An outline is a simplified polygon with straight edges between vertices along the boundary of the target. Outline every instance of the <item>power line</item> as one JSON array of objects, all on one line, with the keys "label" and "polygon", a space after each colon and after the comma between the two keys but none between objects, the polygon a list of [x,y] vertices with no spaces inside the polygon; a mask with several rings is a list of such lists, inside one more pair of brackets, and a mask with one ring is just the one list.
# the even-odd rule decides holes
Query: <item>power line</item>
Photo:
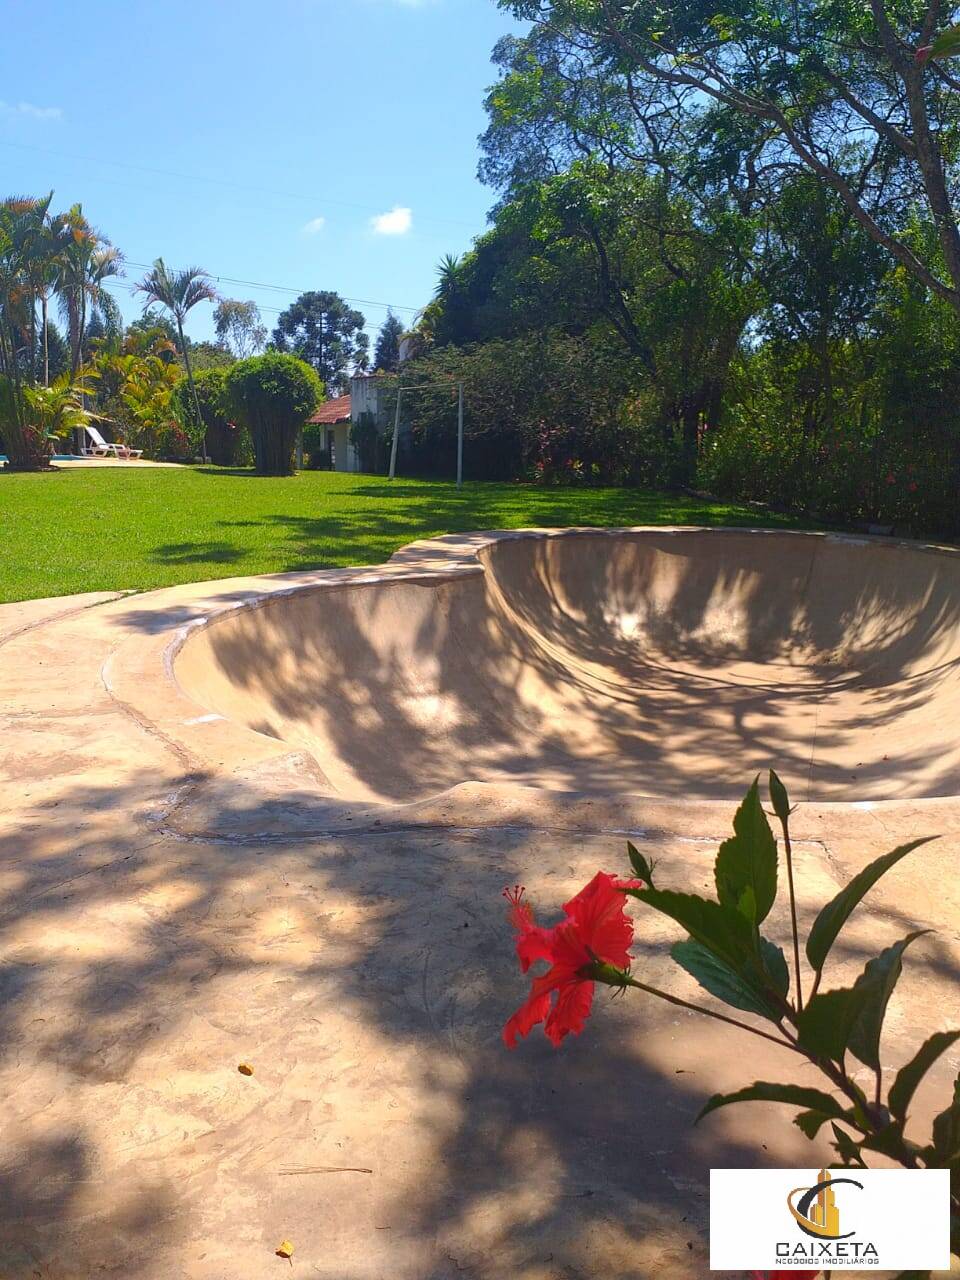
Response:
[{"label": "power line", "polygon": [[[221,275],[209,272],[213,279],[220,283],[239,285],[246,287],[289,293],[298,296],[307,291],[306,289],[258,282]],[[416,314],[423,308],[341,295],[345,300],[362,305],[375,306],[393,310],[406,311]],[[128,265],[148,270],[152,268],[152,263],[142,263],[131,260],[125,260]]]},{"label": "power line", "polygon": [[[120,290],[133,297],[139,291],[135,285],[129,284],[115,278],[110,278],[101,283],[112,290]],[[257,304],[261,314],[279,315],[283,314],[283,308],[269,306]],[[399,308],[389,304],[373,302],[369,302],[368,305],[384,308],[395,311],[400,309],[405,310],[414,310],[410,308]],[[346,299],[350,301],[359,301],[355,299]],[[220,280],[226,277],[215,277]]]},{"label": "power line", "polygon": [[[305,289],[257,282],[207,272],[218,283],[238,285],[249,288],[260,289],[287,293],[298,296],[309,290]],[[375,300],[339,295],[346,301],[360,305],[376,307],[386,310],[397,311],[405,311],[415,315],[423,308]],[[136,286],[126,284],[115,279],[111,279],[104,282],[115,287],[128,289],[131,293],[136,292]],[[148,270],[154,265],[125,259],[125,265]],[[263,306],[261,310],[280,315],[282,309]]]},{"label": "power line", "polygon": [[[136,295],[139,291],[135,285],[125,283],[116,279],[103,280],[101,284],[111,290],[120,290],[131,296]],[[282,313],[282,309],[274,307],[262,306],[258,305],[258,309],[263,313],[278,315]]]},{"label": "power line", "polygon": [[[210,185],[249,191],[271,196],[300,201],[308,200],[328,205],[356,210],[369,214],[369,205],[346,201],[324,196],[316,196],[304,190],[295,193],[206,175],[186,173],[111,159],[101,156],[97,157],[80,155],[66,151],[0,139],[0,145],[70,160],[84,164],[110,165],[114,167],[185,181],[205,183]],[[476,224],[454,219],[427,217],[426,224],[442,224],[476,230]]]}]

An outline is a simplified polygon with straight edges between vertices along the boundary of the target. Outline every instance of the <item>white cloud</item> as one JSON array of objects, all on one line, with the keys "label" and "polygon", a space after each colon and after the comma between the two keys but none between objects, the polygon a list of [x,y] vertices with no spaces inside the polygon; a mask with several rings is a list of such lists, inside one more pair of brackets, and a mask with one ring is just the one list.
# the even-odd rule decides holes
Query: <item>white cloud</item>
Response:
[{"label": "white cloud", "polygon": [[324,229],[326,220],[324,216],[318,216],[308,221],[301,229],[304,234],[311,235],[315,235],[320,233]]},{"label": "white cloud", "polygon": [[396,236],[407,234],[412,228],[413,222],[411,209],[407,207],[395,206],[392,210],[370,218],[370,224],[374,232],[381,235]]},{"label": "white cloud", "polygon": [[61,118],[64,112],[58,107],[40,107],[28,102],[21,102],[13,104],[0,100],[0,113],[6,116],[20,116],[40,120],[52,120]]}]

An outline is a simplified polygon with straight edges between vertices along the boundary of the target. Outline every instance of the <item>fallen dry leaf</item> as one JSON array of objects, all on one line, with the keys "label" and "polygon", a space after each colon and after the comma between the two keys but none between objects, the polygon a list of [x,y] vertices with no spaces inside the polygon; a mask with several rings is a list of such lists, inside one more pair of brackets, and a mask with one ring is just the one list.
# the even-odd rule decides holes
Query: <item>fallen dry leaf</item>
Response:
[{"label": "fallen dry leaf", "polygon": [[245,1076],[253,1076],[254,1072],[253,1066],[245,1062],[241,1062],[238,1066],[238,1071]]},{"label": "fallen dry leaf", "polygon": [[294,1246],[292,1242],[288,1240],[282,1240],[276,1250],[277,1256],[290,1259],[294,1251]]}]

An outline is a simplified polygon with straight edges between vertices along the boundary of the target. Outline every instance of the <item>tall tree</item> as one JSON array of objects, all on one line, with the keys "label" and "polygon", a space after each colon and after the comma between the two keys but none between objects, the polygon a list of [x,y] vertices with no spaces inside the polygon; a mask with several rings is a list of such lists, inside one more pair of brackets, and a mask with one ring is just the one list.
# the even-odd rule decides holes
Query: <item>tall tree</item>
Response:
[{"label": "tall tree", "polygon": [[255,302],[230,299],[223,299],[216,308],[214,314],[215,331],[219,342],[225,345],[240,360],[261,352],[267,340],[267,328],[262,324],[259,310]]},{"label": "tall tree", "polygon": [[158,258],[150,272],[137,284],[136,289],[146,296],[145,311],[156,305],[166,308],[176,325],[188,380],[197,424],[202,425],[203,419],[195,384],[188,343],[185,338],[183,326],[187,315],[192,308],[202,302],[218,300],[218,295],[208,274],[196,266],[177,271],[169,271],[162,258]]},{"label": "tall tree", "polygon": [[[960,99],[955,81],[938,63],[916,58],[940,23],[940,0],[865,0],[864,5],[820,4],[818,0],[748,0],[734,6],[722,0],[691,6],[679,0],[641,0],[628,4],[604,0],[499,0],[502,6],[533,25],[530,35],[513,46],[507,74],[490,96],[496,130],[531,143],[554,126],[589,149],[688,171],[692,165],[739,201],[762,191],[772,198],[788,176],[807,171],[832,191],[864,231],[918,281],[960,313],[960,162]],[[921,208],[936,227],[938,244],[933,257],[919,253],[907,226],[911,208]]]},{"label": "tall tree", "polygon": [[493,226],[462,259],[442,263],[440,287],[423,315],[437,346],[469,344],[555,330],[608,343],[631,368],[635,392],[645,397],[647,419],[668,457],[671,482],[693,484],[704,426],[717,421],[729,369],[745,327],[759,304],[746,259],[734,251],[738,239],[751,245],[755,233],[747,220],[728,217],[722,235],[715,224],[696,221],[688,201],[674,194],[667,180],[639,169],[613,169],[597,160],[584,160],[545,180],[528,183],[523,191],[497,209]]},{"label": "tall tree", "polygon": [[362,314],[349,306],[338,293],[325,291],[311,291],[303,294],[280,315],[271,341],[278,351],[292,353],[316,369],[328,392],[343,390],[353,368],[362,366],[367,356],[369,340],[363,328],[365,322]]},{"label": "tall tree", "polygon": [[375,348],[374,363],[375,369],[388,372],[396,372],[400,362],[400,341],[404,331],[403,323],[388,309],[387,316],[380,330]]},{"label": "tall tree", "polygon": [[123,260],[119,250],[113,247],[92,227],[83,214],[81,204],[76,204],[55,220],[55,234],[61,243],[60,267],[58,287],[61,308],[67,327],[71,351],[71,375],[75,376],[82,361],[87,323],[92,310],[98,310],[114,319],[117,314],[116,303],[107,292],[105,282],[121,273]]},{"label": "tall tree", "polygon": [[[51,297],[61,284],[64,268],[63,251],[65,247],[64,233],[61,219],[52,219],[49,214],[49,198],[37,223],[35,243],[26,270],[31,297],[31,307],[35,310],[36,301],[40,302],[41,318],[38,359],[33,364],[39,363],[43,385],[48,385],[50,381],[50,336],[49,303]],[[31,313],[31,336],[35,344],[35,315]]]},{"label": "tall tree", "polygon": [[31,282],[37,256],[44,253],[44,230],[51,197],[40,200],[29,197],[9,197],[0,204],[0,435],[11,467],[24,470],[37,469],[45,465],[50,450],[46,435],[31,420],[25,393],[34,381],[36,360],[35,297]]}]

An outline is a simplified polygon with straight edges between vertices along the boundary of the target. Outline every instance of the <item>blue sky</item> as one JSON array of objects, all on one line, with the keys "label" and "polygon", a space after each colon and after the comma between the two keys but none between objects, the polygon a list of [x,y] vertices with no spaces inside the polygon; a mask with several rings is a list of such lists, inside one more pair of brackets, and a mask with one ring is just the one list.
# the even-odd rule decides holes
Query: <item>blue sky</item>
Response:
[{"label": "blue sky", "polygon": [[[482,229],[495,195],[475,180],[484,90],[493,78],[491,47],[512,25],[492,0],[142,0],[45,0],[5,0],[5,40],[0,52],[0,159],[3,194],[55,192],[55,209],[81,200],[88,219],[125,253],[128,284],[143,273],[137,265],[162,255],[170,266],[201,265],[214,275],[301,289],[332,289],[353,298],[395,304],[405,320],[430,297],[440,256],[463,251]],[[224,296],[256,299],[268,326],[293,294],[223,282]],[[212,336],[211,306],[196,310],[187,330],[197,339]],[[386,308],[358,302],[373,339]],[[116,294],[128,319],[139,314],[139,304],[123,289]]]}]

